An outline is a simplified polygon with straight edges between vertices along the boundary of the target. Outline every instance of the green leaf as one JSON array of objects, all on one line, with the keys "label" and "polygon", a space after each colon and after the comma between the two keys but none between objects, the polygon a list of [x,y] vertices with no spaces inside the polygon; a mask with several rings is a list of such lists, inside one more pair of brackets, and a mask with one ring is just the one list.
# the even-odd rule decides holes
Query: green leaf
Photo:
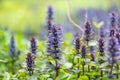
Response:
[{"label": "green leaf", "polygon": [[77,80],[88,80],[90,79],[86,76],[79,76],[81,77]]},{"label": "green leaf", "polygon": [[105,62],[101,64],[100,67],[100,68],[104,68],[110,64],[107,62]]},{"label": "green leaf", "polygon": [[97,22],[93,22],[93,25],[97,28],[101,28],[104,24],[104,22],[102,21],[98,23]]}]

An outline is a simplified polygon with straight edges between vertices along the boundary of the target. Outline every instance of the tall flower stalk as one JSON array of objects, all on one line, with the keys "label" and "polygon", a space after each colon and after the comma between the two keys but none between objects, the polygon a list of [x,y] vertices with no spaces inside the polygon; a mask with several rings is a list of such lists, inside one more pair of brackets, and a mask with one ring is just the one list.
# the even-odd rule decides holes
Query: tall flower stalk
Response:
[{"label": "tall flower stalk", "polygon": [[[101,37],[100,38],[98,41],[99,49],[99,53],[101,54],[98,54],[102,57],[105,55],[105,46],[104,39],[105,38]],[[103,77],[103,71],[101,69],[100,72],[101,77]],[[100,66],[103,62],[103,61],[101,57],[100,60]]]},{"label": "tall flower stalk", "polygon": [[109,77],[113,77],[112,71],[113,73],[113,66],[115,62],[116,64],[116,57],[115,59],[117,50],[116,48],[117,42],[115,37],[111,37],[109,40],[108,44],[108,48],[110,59],[109,57],[109,62],[111,66],[110,72],[109,73]]},{"label": "tall flower stalk", "polygon": [[[79,37],[76,37],[75,41],[74,45],[75,43],[76,54],[79,55],[80,55],[80,52],[81,42]],[[78,71],[80,71],[79,62],[80,64],[79,58],[77,58],[78,66]],[[79,78],[80,76],[80,72],[79,72],[77,77]]]},{"label": "tall flower stalk", "polygon": [[16,47],[15,40],[14,36],[12,36],[10,42],[10,54],[12,61],[12,73],[15,73],[15,63],[17,55],[16,52]]},{"label": "tall flower stalk", "polygon": [[[99,61],[100,65],[102,64],[104,60],[102,59],[104,55],[105,57],[105,40],[104,42],[105,36],[105,31],[103,27],[101,27],[100,30],[100,36],[98,42],[98,48],[100,59]],[[100,74],[101,78],[103,77],[103,70],[100,70]],[[101,79],[101,80],[102,80],[103,79]]]},{"label": "tall flower stalk", "polygon": [[[118,33],[119,33],[119,30],[117,30],[116,24],[117,24],[117,19],[116,19],[117,17],[116,14],[114,12],[112,12],[110,18],[111,21],[110,21],[110,28],[112,29],[110,30],[110,38],[108,42],[108,50],[109,50],[109,56],[111,57],[109,58],[109,62],[111,66],[111,68],[109,73],[109,77],[113,77],[112,71],[113,72],[113,67],[115,63],[116,63],[117,73],[119,69],[119,65],[116,62],[118,61],[116,57],[117,56],[117,52],[120,51],[118,50],[119,48],[117,47],[119,43],[119,34]],[[116,74],[116,78],[118,78],[118,73]],[[117,31],[118,31],[118,32]],[[117,33],[116,32],[117,32]]]},{"label": "tall flower stalk", "polygon": [[48,39],[47,44],[48,42],[47,51],[49,54],[48,56],[50,56],[54,58],[55,62],[55,69],[56,73],[55,76],[56,78],[59,74],[59,70],[60,66],[58,63],[58,60],[60,57],[59,53],[61,52],[60,43],[61,45],[61,39],[62,31],[61,26],[57,26],[53,24],[53,12],[54,14],[53,9],[50,5],[48,8],[47,15],[47,25]]},{"label": "tall flower stalk", "polygon": [[[84,38],[86,42],[87,46],[88,47],[90,46],[88,45],[90,40],[91,40],[92,32],[92,30],[90,22],[87,20],[86,19],[84,26],[85,27],[84,30]],[[90,72],[90,66],[88,64],[88,72]],[[90,76],[89,79],[90,80]]]}]

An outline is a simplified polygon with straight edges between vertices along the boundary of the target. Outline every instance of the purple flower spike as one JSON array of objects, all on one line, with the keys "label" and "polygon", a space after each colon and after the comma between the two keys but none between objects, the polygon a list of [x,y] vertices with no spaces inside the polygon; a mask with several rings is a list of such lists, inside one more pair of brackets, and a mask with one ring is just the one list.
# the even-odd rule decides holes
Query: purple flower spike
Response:
[{"label": "purple flower spike", "polygon": [[81,44],[80,39],[78,36],[75,40],[75,44],[74,42],[75,46],[75,47],[77,54],[81,53],[79,52]]},{"label": "purple flower spike", "polygon": [[33,73],[34,67],[34,58],[32,54],[33,53],[28,53],[26,59],[27,65],[27,69],[29,72],[30,77]]},{"label": "purple flower spike", "polygon": [[37,45],[37,43],[34,37],[32,37],[30,41],[31,45],[31,52],[35,55],[36,55]]},{"label": "purple flower spike", "polygon": [[116,20],[117,22],[116,17],[116,13],[114,12],[113,11],[110,15],[110,27],[115,28],[116,26]]},{"label": "purple flower spike", "polygon": [[99,46],[99,51],[101,56],[105,55],[104,54],[104,39],[102,38],[100,38],[98,42]]},{"label": "purple flower spike", "polygon": [[116,35],[116,37],[118,41],[119,45],[120,43],[120,33],[119,31]]},{"label": "purple flower spike", "polygon": [[110,37],[111,37],[115,36],[115,31],[116,30],[112,29],[110,31]]},{"label": "purple flower spike", "polygon": [[53,12],[54,14],[52,6],[50,6],[48,7],[47,16],[47,25],[46,26],[48,30],[48,34],[51,33],[51,29],[53,25]]},{"label": "purple flower spike", "polygon": [[56,26],[54,25],[51,30],[52,31],[50,35],[49,34],[48,39],[47,44],[48,42],[47,52],[51,54],[49,55],[55,58],[57,58],[56,54],[61,52],[60,46],[61,42],[61,37],[62,33],[61,28],[60,26]]},{"label": "purple flower spike", "polygon": [[110,56],[109,63],[112,64],[116,62],[116,58],[113,57],[116,57],[117,50],[116,46],[117,48],[117,41],[115,37],[111,37],[109,40],[108,46],[109,56]]},{"label": "purple flower spike", "polygon": [[89,40],[90,41],[92,31],[91,28],[90,22],[87,21],[87,23],[86,21],[84,27],[85,25],[85,39],[87,42],[87,44]]},{"label": "purple flower spike", "polygon": [[81,48],[82,58],[85,58],[86,56],[86,46],[84,45],[83,44]]},{"label": "purple flower spike", "polygon": [[10,46],[10,55],[11,57],[15,57],[18,56],[14,53],[16,53],[16,49],[15,40],[14,36],[11,37]]}]

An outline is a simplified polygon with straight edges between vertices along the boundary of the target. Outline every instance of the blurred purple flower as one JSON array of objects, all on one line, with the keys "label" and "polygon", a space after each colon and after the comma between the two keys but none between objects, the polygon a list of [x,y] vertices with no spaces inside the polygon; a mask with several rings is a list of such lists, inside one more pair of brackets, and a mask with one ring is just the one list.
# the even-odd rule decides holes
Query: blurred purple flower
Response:
[{"label": "blurred purple flower", "polygon": [[112,29],[110,31],[110,37],[111,37],[115,36],[115,31],[116,30]]},{"label": "blurred purple flower", "polygon": [[54,14],[52,6],[50,6],[48,7],[47,16],[47,25],[46,25],[48,32],[48,34],[51,33],[51,29],[53,25],[53,12]]},{"label": "blurred purple flower", "polygon": [[115,29],[116,28],[117,20],[116,19],[117,17],[115,12],[112,12],[110,15],[110,27]]},{"label": "blurred purple flower", "polygon": [[105,31],[103,27],[101,27],[100,30],[100,37],[104,38],[105,36]]},{"label": "blurred purple flower", "polygon": [[16,53],[16,47],[15,40],[14,36],[12,36],[10,42],[10,56],[12,57],[16,57],[18,55],[14,53]]},{"label": "blurred purple flower", "polygon": [[120,43],[120,32],[118,32],[117,34],[116,32],[116,38],[117,38],[119,45]]}]

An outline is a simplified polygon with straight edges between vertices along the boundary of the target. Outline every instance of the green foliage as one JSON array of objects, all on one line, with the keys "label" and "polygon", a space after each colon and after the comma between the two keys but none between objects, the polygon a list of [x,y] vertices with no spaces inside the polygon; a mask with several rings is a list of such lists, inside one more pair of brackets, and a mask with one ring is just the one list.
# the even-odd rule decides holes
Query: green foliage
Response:
[{"label": "green foliage", "polygon": [[[106,79],[108,80],[108,78],[106,74],[109,70],[110,66],[108,62],[106,62],[107,58],[108,57],[103,57],[99,56],[99,52],[96,53],[97,60],[94,62],[95,61],[91,61],[91,57],[90,57],[89,53],[87,54],[86,59],[82,59],[80,54],[76,55],[76,52],[72,45],[72,48],[71,46],[72,38],[72,34],[71,33],[67,33],[65,37],[65,39],[62,45],[62,49],[63,49],[61,60],[62,59],[59,63],[61,64],[59,75],[56,79],[55,78],[54,73],[55,75],[54,69],[55,63],[53,58],[51,57],[47,57],[46,48],[46,41],[41,41],[37,40],[38,48],[37,52],[37,56],[35,60],[35,63],[34,74],[31,76],[30,77],[26,68],[26,63],[25,59],[26,57],[26,53],[30,51],[29,49],[30,45],[30,44],[29,40],[25,38],[22,34],[16,34],[15,37],[17,45],[17,49],[20,49],[21,51],[21,53],[18,59],[15,64],[15,74],[12,74],[11,71],[11,59],[9,55],[9,45],[10,35],[11,35],[9,31],[5,31],[1,30],[0,33],[0,42],[2,46],[0,46],[0,66],[0,79],[3,80],[8,80],[12,79],[17,80],[28,80],[26,79],[33,80],[68,80],[89,80],[89,75],[90,77],[90,78],[95,80],[96,79],[100,78],[102,79]],[[85,75],[82,75],[82,64],[83,60],[85,63]],[[102,70],[104,72],[102,77],[100,77],[100,71]],[[120,72],[120,71],[113,71],[114,74],[119,74]],[[49,66],[48,63],[49,60],[53,65],[54,66]],[[90,66],[91,70],[88,74],[88,65]],[[103,59],[103,63],[101,63],[100,65],[99,60]],[[81,77],[77,78],[77,75],[80,71],[80,76]],[[77,62],[77,59],[79,58],[80,63]],[[80,70],[76,69],[78,68],[79,65]],[[119,63],[120,62],[116,63],[119,64]],[[66,40],[67,39],[69,40]],[[115,66],[114,67],[115,69]]]}]

